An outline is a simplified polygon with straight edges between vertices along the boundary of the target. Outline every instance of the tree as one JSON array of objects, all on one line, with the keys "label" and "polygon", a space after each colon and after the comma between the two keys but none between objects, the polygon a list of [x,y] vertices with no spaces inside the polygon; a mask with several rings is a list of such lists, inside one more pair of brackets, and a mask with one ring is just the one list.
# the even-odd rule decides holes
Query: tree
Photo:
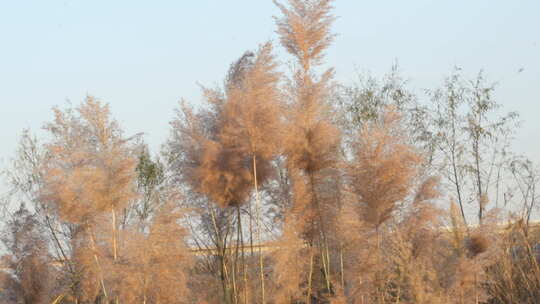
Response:
[{"label": "tree", "polygon": [[133,207],[125,213],[127,213],[125,219],[129,220],[130,212],[134,212],[141,225],[141,229],[144,230],[152,216],[162,203],[163,202],[166,188],[165,181],[165,166],[159,159],[153,160],[148,149],[145,145],[138,156],[138,161],[136,169],[137,175],[137,187],[140,194],[139,201],[131,205]]},{"label": "tree", "polygon": [[433,134],[432,140],[435,144],[437,153],[440,160],[437,165],[444,174],[460,207],[463,219],[466,221],[465,207],[467,203],[475,202],[477,206],[477,219],[481,224],[491,194],[495,195],[495,202],[497,206],[500,194],[503,190],[500,185],[505,175],[510,153],[509,147],[518,118],[517,113],[511,112],[499,115],[497,111],[502,106],[493,99],[494,85],[487,83],[481,71],[475,79],[464,81],[460,71],[457,67],[453,74],[445,81],[444,88],[429,92],[432,99],[432,115],[428,121],[427,129]]}]

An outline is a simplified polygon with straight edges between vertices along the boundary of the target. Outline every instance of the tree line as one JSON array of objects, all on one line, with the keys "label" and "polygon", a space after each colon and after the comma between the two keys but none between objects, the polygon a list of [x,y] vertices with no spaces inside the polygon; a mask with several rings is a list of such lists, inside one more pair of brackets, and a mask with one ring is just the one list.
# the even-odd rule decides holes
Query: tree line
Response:
[{"label": "tree line", "polygon": [[197,106],[181,101],[170,123],[170,135],[157,155],[151,154],[141,134],[127,136],[110,112],[109,105],[90,95],[77,106],[55,107],[53,119],[42,126],[47,135],[39,139],[26,129],[10,168],[3,173],[11,189],[3,199],[2,252],[0,278],[0,298],[3,303],[149,303],[305,304],[322,303],[535,303],[540,296],[540,233],[534,223],[537,212],[539,169],[531,160],[512,151],[513,138],[520,123],[518,113],[504,111],[494,97],[495,84],[489,82],[482,72],[470,80],[456,67],[439,87],[419,95],[412,91],[396,66],[381,80],[365,74],[352,84],[336,83],[334,70],[325,66],[325,53],[334,40],[332,0],[288,0],[285,4],[275,1],[282,15],[275,18],[279,44],[292,58],[288,71],[275,55],[276,44],[267,41],[232,62],[220,87],[202,87],[202,103]]}]

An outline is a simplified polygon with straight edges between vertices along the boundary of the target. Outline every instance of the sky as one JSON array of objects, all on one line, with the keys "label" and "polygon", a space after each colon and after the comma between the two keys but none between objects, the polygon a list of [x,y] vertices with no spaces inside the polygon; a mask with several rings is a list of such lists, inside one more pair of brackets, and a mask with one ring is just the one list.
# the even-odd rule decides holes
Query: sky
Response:
[{"label": "sky", "polygon": [[[129,135],[142,132],[154,153],[168,137],[169,123],[181,98],[195,104],[200,100],[200,85],[220,85],[230,64],[243,53],[269,40],[277,42],[273,17],[280,13],[270,0],[126,1],[0,0],[0,169],[5,168],[15,152],[19,136],[26,127],[40,136],[42,124],[53,118],[51,108],[56,105],[65,106],[67,101],[77,104],[89,94],[109,103],[113,114]],[[418,91],[439,86],[454,66],[460,66],[471,77],[483,68],[489,80],[498,82],[496,97],[506,111],[519,111],[523,124],[516,137],[515,149],[540,163],[540,89],[540,1],[464,0],[449,1],[389,0],[370,1],[336,0],[334,13],[338,16],[333,29],[339,35],[327,53],[327,66],[335,67],[338,82],[351,83],[359,70],[381,77],[397,61],[411,88]],[[280,49],[279,57],[284,63],[291,59]]]}]

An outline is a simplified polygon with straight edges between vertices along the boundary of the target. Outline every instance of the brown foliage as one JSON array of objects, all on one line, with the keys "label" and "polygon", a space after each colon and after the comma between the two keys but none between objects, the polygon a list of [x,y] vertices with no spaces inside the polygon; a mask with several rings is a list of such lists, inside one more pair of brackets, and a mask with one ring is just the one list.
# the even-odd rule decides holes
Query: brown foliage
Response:
[{"label": "brown foliage", "polygon": [[178,122],[177,126],[180,132],[190,140],[198,141],[195,145],[186,148],[184,167],[186,178],[195,190],[206,195],[222,207],[236,206],[245,202],[253,187],[253,157],[257,166],[257,180],[260,185],[268,178],[270,171],[269,162],[277,152],[280,128],[280,99],[277,87],[279,75],[276,71],[276,64],[273,57],[270,43],[261,46],[256,55],[245,55],[231,66],[226,85],[225,96],[216,90],[205,89],[205,95],[211,107],[209,112],[194,113],[185,107],[183,111],[185,122]]},{"label": "brown foliage", "polygon": [[[364,218],[368,222],[377,227],[389,218],[399,203],[409,195],[418,169],[422,159],[419,153],[407,142],[399,122],[400,118],[399,114],[390,110],[381,121],[366,126],[361,130],[356,147],[355,163],[350,168],[350,174],[353,185],[353,190],[359,197]],[[424,191],[422,195],[433,195]]]},{"label": "brown foliage", "polygon": [[[338,128],[333,107],[334,73],[331,68],[319,74],[326,51],[332,43],[332,0],[289,0],[286,5],[275,2],[283,16],[275,19],[280,43],[296,62],[288,80],[280,72],[272,44],[262,44],[255,52],[247,52],[231,65],[221,88],[203,88],[204,105],[196,111],[183,102],[172,125],[171,137],[163,153],[167,164],[156,163],[141,144],[125,137],[106,105],[89,96],[78,108],[54,109],[54,120],[44,126],[49,136],[42,147],[26,135],[12,183],[32,205],[32,212],[22,208],[6,219],[1,239],[6,251],[0,263],[0,301],[7,303],[103,304],[140,303],[312,304],[317,303],[437,303],[536,303],[540,295],[540,232],[529,223],[535,206],[535,174],[530,163],[510,165],[524,201],[524,216],[502,230],[497,212],[487,212],[489,188],[499,158],[495,152],[492,164],[480,164],[484,144],[501,144],[497,135],[509,135],[504,118],[494,130],[484,115],[497,107],[489,98],[492,88],[483,88],[480,76],[472,91],[459,89],[455,80],[447,81],[447,92],[438,92],[436,126],[425,126],[419,119],[430,116],[402,86],[401,78],[391,78],[387,85],[359,91],[361,99],[348,101],[346,119],[352,120]],[[480,93],[470,105],[469,123],[456,128],[462,122],[455,99],[468,92]],[[479,204],[478,227],[467,226],[463,204],[468,196]],[[473,150],[459,144],[455,131],[463,131],[473,137]],[[438,149],[447,154],[441,157],[456,167],[435,167]],[[448,181],[462,210],[444,195]],[[462,153],[469,153],[477,165],[461,162]],[[496,191],[505,187],[503,178],[497,178]],[[342,144],[342,134],[356,136]],[[430,176],[435,171],[443,177]]]},{"label": "brown foliage", "polygon": [[220,141],[240,154],[254,155],[265,160],[273,159],[277,151],[280,138],[282,109],[280,93],[277,86],[280,76],[277,70],[277,64],[274,58],[272,44],[268,43],[262,45],[254,56],[253,62],[248,64],[242,58],[232,66],[230,74],[234,72],[234,77],[230,76],[227,82],[227,100],[223,107],[222,122],[218,136]]},{"label": "brown foliage", "polygon": [[281,43],[290,54],[297,58],[304,71],[308,71],[313,65],[317,65],[321,63],[324,56],[324,52],[333,41],[334,35],[331,34],[330,29],[335,17],[330,14],[332,0],[318,0],[314,1],[296,0],[289,0],[289,7],[274,1],[283,14],[283,18],[276,18]]},{"label": "brown foliage", "polygon": [[[209,198],[223,207],[236,206],[244,203],[251,192],[253,185],[253,171],[250,159],[232,149],[227,149],[217,141],[208,141],[202,146],[203,152],[198,160],[199,166],[193,170],[192,180],[196,190],[202,193],[207,194]],[[258,176],[259,182],[263,180],[268,176],[269,170],[266,162],[259,161],[258,172]]]},{"label": "brown foliage", "polygon": [[51,258],[47,251],[44,235],[38,222],[34,219],[34,215],[29,212],[22,204],[7,224],[1,239],[2,243],[7,249],[9,253],[2,256],[0,261],[0,265],[3,270],[0,273],[0,299],[4,303],[34,303],[39,304],[49,303],[52,292],[55,288],[56,272],[50,265]]},{"label": "brown foliage", "polygon": [[308,276],[310,265],[310,261],[309,257],[314,253],[309,249],[304,247],[304,242],[297,233],[301,230],[296,226],[298,222],[289,217],[285,222],[283,234],[280,239],[276,244],[276,250],[272,253],[273,267],[270,290],[271,290],[272,298],[275,303],[287,303],[296,301],[302,299],[302,295],[306,292],[305,280]]},{"label": "brown foliage", "polygon": [[467,243],[467,248],[472,256],[474,257],[484,252],[489,248],[490,244],[491,243],[489,239],[484,236],[480,234],[473,234],[468,238]]},{"label": "brown foliage", "polygon": [[115,121],[111,120],[108,105],[103,105],[92,97],[87,97],[84,103],[77,109],[78,115],[71,108],[63,112],[56,107],[54,121],[46,125],[45,129],[49,131],[53,141],[45,146],[51,157],[42,170],[45,181],[43,189],[43,200],[49,203],[56,208],[63,219],[72,223],[81,224],[91,220],[97,214],[115,209],[120,210],[135,196],[133,183],[135,176],[136,159],[130,151],[130,147],[125,139],[121,137],[121,131]]},{"label": "brown foliage", "polygon": [[186,232],[179,222],[183,214],[170,204],[161,207],[155,216],[147,234],[138,232],[126,232],[125,239],[125,253],[121,266],[115,270],[120,272],[121,281],[119,291],[120,299],[126,303],[142,302],[155,303],[189,303],[190,296],[187,286],[188,279],[187,274],[192,260],[189,251],[184,242]]}]

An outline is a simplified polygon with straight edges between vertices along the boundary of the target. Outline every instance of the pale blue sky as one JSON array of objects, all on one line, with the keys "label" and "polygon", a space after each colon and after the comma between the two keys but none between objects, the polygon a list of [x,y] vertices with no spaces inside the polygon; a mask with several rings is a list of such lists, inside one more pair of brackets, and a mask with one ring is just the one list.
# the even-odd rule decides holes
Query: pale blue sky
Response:
[{"label": "pale blue sky", "polygon": [[[143,131],[154,152],[166,138],[169,130],[168,124],[179,99],[183,97],[192,102],[199,101],[198,83],[210,85],[221,82],[229,64],[247,49],[252,49],[269,39],[277,40],[272,16],[279,13],[270,0],[126,1],[0,0],[0,169],[15,152],[18,137],[24,127],[38,132],[43,122],[52,119],[51,106],[64,104],[68,99],[77,104],[88,93],[110,103],[114,114],[129,134]],[[337,0],[335,13],[339,16],[334,28],[339,35],[328,53],[328,64],[335,67],[340,81],[353,81],[355,68],[381,75],[387,71],[395,60],[399,61],[404,76],[408,77],[414,89],[433,88],[458,64],[471,76],[484,67],[489,78],[500,83],[497,96],[507,109],[520,111],[524,124],[519,134],[516,149],[540,161],[540,121],[537,117],[540,113],[540,0],[427,1],[375,1]]]}]

